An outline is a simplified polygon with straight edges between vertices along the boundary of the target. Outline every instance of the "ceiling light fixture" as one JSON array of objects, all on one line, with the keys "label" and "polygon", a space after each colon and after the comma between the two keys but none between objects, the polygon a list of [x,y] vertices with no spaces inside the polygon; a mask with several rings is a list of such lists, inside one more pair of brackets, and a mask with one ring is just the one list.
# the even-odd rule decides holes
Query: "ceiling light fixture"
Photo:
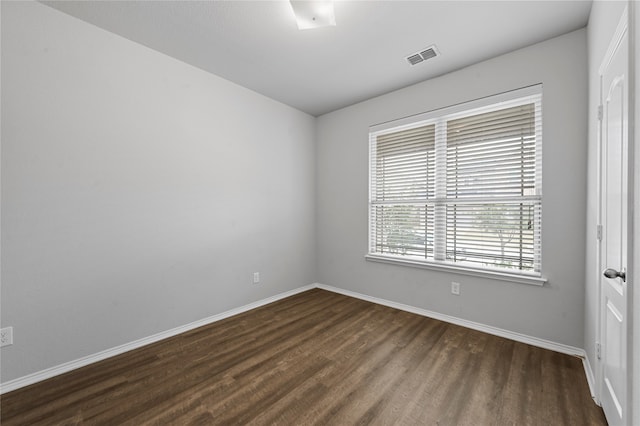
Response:
[{"label": "ceiling light fixture", "polygon": [[296,18],[297,25],[300,30],[307,29],[311,29],[336,25],[333,1],[331,0],[308,1],[302,0],[289,0]]}]

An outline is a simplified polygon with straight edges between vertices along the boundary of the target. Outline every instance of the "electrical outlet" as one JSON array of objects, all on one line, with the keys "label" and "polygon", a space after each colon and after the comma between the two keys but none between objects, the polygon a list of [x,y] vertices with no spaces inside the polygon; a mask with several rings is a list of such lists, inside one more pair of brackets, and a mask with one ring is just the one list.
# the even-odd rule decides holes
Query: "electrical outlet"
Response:
[{"label": "electrical outlet", "polygon": [[451,282],[451,293],[455,295],[460,295],[460,283],[456,282]]},{"label": "electrical outlet", "polygon": [[253,284],[257,284],[261,281],[260,280],[259,272],[254,272],[253,275]]},{"label": "electrical outlet", "polygon": [[0,331],[0,347],[8,346],[13,344],[13,327],[5,327],[7,328],[2,328]]}]

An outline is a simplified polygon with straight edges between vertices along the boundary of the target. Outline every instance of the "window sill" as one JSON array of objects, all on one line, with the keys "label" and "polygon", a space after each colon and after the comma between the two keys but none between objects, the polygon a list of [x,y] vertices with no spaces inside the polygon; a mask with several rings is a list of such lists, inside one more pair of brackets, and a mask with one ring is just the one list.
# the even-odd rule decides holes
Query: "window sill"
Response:
[{"label": "window sill", "polygon": [[493,279],[529,285],[543,286],[548,280],[541,276],[537,276],[507,273],[503,272],[476,269],[460,266],[456,266],[445,264],[429,263],[416,260],[368,254],[364,258],[368,261],[400,265],[460,274]]}]

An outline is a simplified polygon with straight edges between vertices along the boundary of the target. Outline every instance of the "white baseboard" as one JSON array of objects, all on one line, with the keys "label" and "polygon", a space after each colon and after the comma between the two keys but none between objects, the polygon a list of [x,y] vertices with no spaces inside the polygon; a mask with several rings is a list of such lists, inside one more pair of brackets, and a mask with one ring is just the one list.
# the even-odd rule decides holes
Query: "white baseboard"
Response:
[{"label": "white baseboard", "polygon": [[316,284],[312,284],[282,293],[218,314],[147,337],[109,349],[65,363],[0,384],[0,395],[71,371],[88,365],[144,346],[221,320],[259,307],[302,292],[315,288]]},{"label": "white baseboard", "polygon": [[534,346],[582,358],[586,358],[586,354],[584,350],[579,348],[511,331],[475,322],[440,313],[419,308],[404,304],[362,294],[322,284],[316,284],[317,288],[345,295],[367,301],[424,316],[476,330]]},{"label": "white baseboard", "polygon": [[585,371],[587,381],[592,398],[599,407],[601,405],[597,397],[595,390],[595,377],[591,366],[588,358],[585,352],[585,355],[582,360]]},{"label": "white baseboard", "polygon": [[535,346],[582,358],[591,394],[594,396],[594,376],[584,349],[578,348],[523,334],[419,308],[318,283],[315,283],[273,296],[200,320],[166,331],[65,363],[0,384],[0,394],[6,393],[65,373],[88,365],[173,336],[192,330],[291,296],[314,288],[318,288],[401,310],[450,323]]}]

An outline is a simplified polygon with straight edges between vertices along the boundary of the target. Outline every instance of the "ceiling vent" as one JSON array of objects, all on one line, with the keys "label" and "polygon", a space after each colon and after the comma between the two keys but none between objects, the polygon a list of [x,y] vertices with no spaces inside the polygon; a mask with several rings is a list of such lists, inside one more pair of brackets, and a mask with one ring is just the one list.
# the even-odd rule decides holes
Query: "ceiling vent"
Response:
[{"label": "ceiling vent", "polygon": [[421,51],[406,57],[407,61],[412,65],[415,65],[422,62],[435,57],[439,55],[438,51],[436,49],[435,45],[433,45]]}]

